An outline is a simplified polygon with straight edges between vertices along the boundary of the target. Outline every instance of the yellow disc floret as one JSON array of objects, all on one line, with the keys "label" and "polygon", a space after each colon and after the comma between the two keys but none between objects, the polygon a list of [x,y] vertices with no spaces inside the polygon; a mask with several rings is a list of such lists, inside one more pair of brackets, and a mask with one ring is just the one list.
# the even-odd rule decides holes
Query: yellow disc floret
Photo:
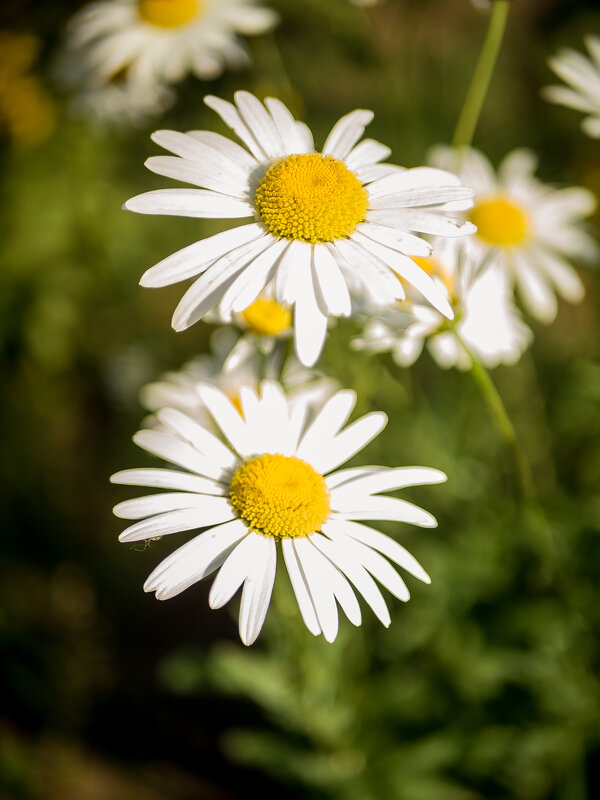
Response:
[{"label": "yellow disc floret", "polygon": [[164,28],[175,28],[183,26],[199,15],[202,9],[203,0],[139,0],[138,7],[140,16],[144,21],[156,26]]},{"label": "yellow disc floret", "polygon": [[239,467],[231,479],[229,497],[232,505],[249,528],[262,534],[277,537],[294,537],[305,536],[319,530],[330,514],[330,498],[324,478],[307,463],[297,457],[278,454],[265,454],[251,459]]},{"label": "yellow disc floret", "polygon": [[291,155],[275,163],[267,170],[258,187],[255,197],[256,208],[263,223],[273,235],[289,239],[297,239],[315,244],[349,236],[360,221],[364,220],[368,205],[368,195],[357,176],[340,160],[317,153]]},{"label": "yellow disc floret", "polygon": [[291,325],[292,317],[290,308],[280,305],[274,298],[264,297],[259,297],[243,311],[241,315],[246,326],[250,332],[257,336],[278,336],[288,330]]},{"label": "yellow disc floret", "polygon": [[518,204],[503,196],[484,198],[474,206],[470,213],[470,221],[478,227],[477,235],[487,243],[491,245],[508,247],[522,244],[528,238],[530,226],[527,214]]}]

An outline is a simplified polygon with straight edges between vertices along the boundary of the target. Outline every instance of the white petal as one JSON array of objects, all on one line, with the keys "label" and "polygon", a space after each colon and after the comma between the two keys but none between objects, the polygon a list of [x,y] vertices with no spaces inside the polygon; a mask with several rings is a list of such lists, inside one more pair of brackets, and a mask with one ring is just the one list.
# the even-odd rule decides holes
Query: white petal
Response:
[{"label": "white petal", "polygon": [[312,545],[307,537],[300,537],[292,540],[296,555],[309,589],[319,624],[326,641],[333,642],[337,636],[339,623],[337,608],[334,595],[327,570],[322,568],[324,558],[319,558],[317,549]]},{"label": "white petal", "polygon": [[375,466],[369,466],[365,467],[356,467],[339,470],[329,474],[326,479],[326,484],[330,490],[348,482],[356,480],[358,478],[381,473],[386,472],[388,468]]},{"label": "white petal", "polygon": [[240,539],[248,535],[248,530],[242,520],[236,519],[205,531],[180,547],[160,563],[144,583],[144,592],[156,592],[157,598],[163,600],[175,596],[219,567]]},{"label": "white petal", "polygon": [[431,255],[433,249],[431,244],[424,240],[412,234],[393,228],[368,222],[357,225],[355,230],[375,241],[390,248],[407,255],[427,257]]},{"label": "white petal", "polygon": [[275,160],[289,153],[272,118],[263,105],[255,96],[245,91],[237,91],[234,95],[234,99],[243,120],[255,138],[260,144],[261,148],[271,160]]},{"label": "white petal", "polygon": [[225,494],[227,490],[225,484],[187,473],[166,469],[131,469],[118,472],[111,476],[110,481],[115,484],[144,486],[158,488],[174,489],[184,491],[220,496]]},{"label": "white petal", "polygon": [[299,609],[306,626],[311,633],[316,636],[322,632],[305,576],[295,550],[292,539],[288,538],[282,538],[282,549],[284,558],[290,579],[298,604]]},{"label": "white petal", "polygon": [[585,292],[585,288],[575,269],[567,261],[552,253],[541,249],[536,252],[536,257],[539,261],[545,273],[549,276],[560,295],[570,302],[575,303],[579,302],[583,299]]},{"label": "white petal", "polygon": [[206,477],[221,480],[226,472],[219,465],[202,455],[193,447],[172,434],[160,431],[150,430],[141,430],[134,435],[133,440],[137,445],[165,460]]},{"label": "white petal", "polygon": [[267,97],[265,100],[265,104],[273,119],[273,121],[279,132],[281,140],[285,143],[287,152],[297,154],[307,153],[313,151],[312,141],[308,142],[305,135],[297,126],[295,119],[287,108],[282,102],[275,98]]},{"label": "white petal", "polygon": [[313,281],[317,291],[317,298],[323,313],[329,313],[336,316],[349,316],[351,312],[351,300],[347,284],[334,257],[327,248],[321,245],[317,245],[312,248],[313,258]]},{"label": "white petal", "polygon": [[241,180],[232,170],[228,169],[228,164],[225,160],[214,159],[217,163],[207,159],[201,163],[173,156],[153,156],[145,160],[145,166],[154,173],[177,180],[205,188],[229,196],[246,200],[249,194],[248,180]]},{"label": "white petal", "polygon": [[356,143],[361,137],[366,126],[370,123],[374,116],[372,111],[359,109],[351,112],[340,119],[335,125],[331,131],[323,147],[322,154],[332,156],[340,160],[344,160]]},{"label": "white petal", "polygon": [[387,628],[391,622],[388,608],[380,591],[371,576],[362,566],[358,560],[352,558],[339,542],[328,539],[315,533],[311,538],[316,547],[336,566],[343,572],[364,598],[379,619]]},{"label": "white petal", "polygon": [[[194,509],[197,513],[197,519],[201,520],[205,512],[209,515],[217,513],[230,514],[229,502],[226,498],[187,492],[167,492],[128,500],[117,504],[113,509],[113,513],[118,517],[125,519],[140,519],[167,512],[183,509]],[[202,526],[200,522],[195,527]]]},{"label": "white petal", "polygon": [[216,577],[212,585],[209,595],[209,604],[212,609],[219,609],[229,602],[254,568],[254,561],[260,558],[260,540],[267,538],[259,534],[250,532],[247,536],[242,539],[228,556]]},{"label": "white petal", "polygon": [[128,527],[119,535],[119,541],[126,542],[138,541],[213,525],[233,519],[234,515],[231,506],[228,510],[223,503],[229,505],[224,498],[210,498],[222,503],[209,513],[199,513],[197,509],[182,509],[157,515]]},{"label": "white petal", "polygon": [[335,257],[362,283],[367,287],[372,295],[376,296],[382,304],[390,304],[396,299],[404,299],[404,291],[401,282],[391,269],[379,258],[351,239],[338,239],[332,247]]},{"label": "white petal", "polygon": [[194,130],[187,132],[187,135],[221,155],[237,166],[240,171],[248,176],[259,167],[258,161],[245,149],[231,140],[212,131]]},{"label": "white petal", "polygon": [[355,559],[395,596],[402,601],[410,600],[410,594],[406,585],[400,576],[388,561],[375,551],[358,541],[331,531],[328,535],[335,541],[340,542],[349,555]]},{"label": "white petal", "polygon": [[259,542],[252,555],[253,563],[244,584],[240,607],[239,624],[240,636],[244,644],[250,645],[255,641],[261,630],[267,613],[272,593],[276,571],[276,547],[274,538],[257,535]]},{"label": "white petal", "polygon": [[264,236],[263,228],[256,223],[251,223],[227,230],[196,242],[182,249],[162,260],[145,272],[140,281],[141,285],[145,287],[163,287],[198,275],[205,270],[215,261],[240,246]]},{"label": "white petal", "polygon": [[548,283],[530,263],[528,259],[519,254],[513,252],[512,256],[515,266],[515,274],[517,286],[523,302],[533,316],[543,322],[548,323],[552,322],[557,312],[557,303],[555,295]]},{"label": "white petal", "polygon": [[[343,497],[347,494],[350,498],[357,493],[373,494],[384,491],[390,491],[412,486],[441,483],[447,481],[447,476],[442,472],[436,469],[423,467],[400,467],[398,468],[383,468],[376,472],[371,470],[366,474],[358,474],[356,478],[349,478],[342,487],[335,490],[335,496]],[[342,472],[351,472],[350,469]]]},{"label": "white petal", "polygon": [[226,396],[216,388],[207,384],[199,384],[197,391],[201,399],[213,417],[216,423],[238,453],[242,455],[248,455],[252,453],[254,440],[245,422],[237,410]]},{"label": "white petal", "polygon": [[371,139],[364,139],[353,148],[345,159],[346,164],[350,170],[354,171],[362,167],[376,163],[385,159],[391,154],[391,149],[385,145]]},{"label": "white petal", "polygon": [[124,208],[138,213],[154,215],[169,215],[206,218],[240,218],[253,216],[254,210],[252,206],[244,200],[223,195],[209,190],[195,189],[162,189],[144,193],[131,198],[124,204]]},{"label": "white petal", "polygon": [[228,127],[230,127],[248,148],[254,157],[262,164],[269,160],[267,153],[261,146],[253,134],[248,128],[234,105],[220,98],[209,95],[204,98],[205,104],[219,115]]},{"label": "white petal", "polygon": [[434,282],[430,276],[409,257],[388,248],[368,238],[359,232],[355,232],[351,237],[357,244],[370,252],[388,265],[399,275],[412,285],[442,314],[449,319],[453,319],[454,313],[448,301],[448,293],[444,286]]},{"label": "white petal", "polygon": [[297,451],[297,457],[313,464],[313,459],[318,457],[322,448],[323,439],[329,439],[335,436],[347,420],[356,403],[356,393],[351,390],[342,390],[333,395],[325,404],[303,436]]},{"label": "white petal", "polygon": [[431,582],[430,577],[413,556],[395,540],[372,528],[354,521],[338,520],[331,519],[324,524],[323,529],[327,535],[349,536],[365,545],[378,551],[397,564],[402,567],[415,577],[427,584]]},{"label": "white petal", "polygon": [[238,464],[238,459],[220,440],[191,418],[178,410],[169,408],[159,410],[156,416],[161,423],[188,442],[205,457],[217,463],[222,470],[231,470],[236,468]]},{"label": "white petal", "polygon": [[440,213],[403,209],[387,209],[367,211],[366,220],[392,227],[398,227],[410,231],[414,231],[447,237],[454,237],[468,235],[476,232],[476,228],[472,223],[455,218],[445,217]]},{"label": "white petal", "polygon": [[382,412],[373,412],[362,417],[350,425],[337,436],[331,440],[323,443],[322,452],[310,461],[317,471],[325,474],[346,461],[380,433],[387,422],[387,416]]},{"label": "white petal", "polygon": [[309,243],[298,240],[293,240],[283,255],[279,263],[275,280],[275,296],[279,303],[291,305],[295,301],[297,294],[297,277],[304,272],[310,272],[311,267],[312,247]]},{"label": "white petal", "polygon": [[295,288],[294,338],[296,352],[301,363],[308,367],[313,366],[321,353],[325,341],[327,330],[327,315],[322,312],[317,303],[310,264],[308,268],[297,272]]},{"label": "white petal", "polygon": [[262,236],[247,243],[229,252],[216,261],[192,285],[185,293],[173,314],[172,325],[175,330],[182,330],[189,327],[204,316],[214,305],[218,304],[228,287],[239,273],[243,270],[262,252],[272,245],[274,241],[273,237],[263,234]]},{"label": "white petal", "polygon": [[219,311],[224,319],[230,318],[231,312],[242,312],[255,300],[274,275],[278,262],[284,251],[289,245],[288,240],[278,240],[259,255],[239,274],[223,296],[220,304]]},{"label": "white petal", "polygon": [[430,513],[411,503],[396,498],[384,496],[359,496],[350,497],[346,495],[342,496],[338,494],[331,495],[331,509],[347,519],[366,520],[389,520],[405,522],[424,527],[432,528],[437,526],[437,521]]}]

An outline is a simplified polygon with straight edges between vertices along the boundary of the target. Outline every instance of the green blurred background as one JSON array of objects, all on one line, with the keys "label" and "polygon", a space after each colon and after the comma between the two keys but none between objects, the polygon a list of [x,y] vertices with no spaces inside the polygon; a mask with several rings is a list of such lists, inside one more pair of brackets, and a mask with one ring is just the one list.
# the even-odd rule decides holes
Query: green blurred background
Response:
[{"label": "green blurred background", "polygon": [[[412,581],[410,604],[390,599],[393,623],[387,631],[368,612],[359,630],[343,620],[339,639],[331,646],[305,631],[281,574],[273,609],[257,644],[248,650],[239,643],[233,608],[213,613],[207,607],[208,580],[164,604],[141,592],[142,581],[173,544],[119,545],[111,506],[131,493],[107,483],[115,470],[151,462],[129,440],[144,413],[137,399],[140,386],[206,349],[210,328],[202,324],[176,336],[169,320],[181,287],[144,291],[137,286],[142,271],[176,249],[219,229],[214,222],[127,214],[120,206],[131,195],[166,184],[143,168],[143,160],[158,151],[148,137],[153,128],[221,128],[200,100],[207,91],[229,98],[238,87],[278,96],[312,126],[318,145],[339,116],[360,105],[377,112],[368,134],[392,146],[394,161],[410,167],[423,162],[427,147],[450,139],[488,19],[465,0],[391,0],[367,12],[341,0],[276,0],[282,20],[274,34],[248,40],[253,67],[206,84],[191,79],[180,86],[179,100],[168,113],[138,129],[108,128],[70,117],[51,76],[65,22],[80,4],[71,0],[4,0],[0,30],[35,35],[21,84],[8,69],[7,46],[0,46],[1,203],[0,240],[1,451],[0,628],[0,797],[4,800],[227,800],[244,796],[361,800],[580,800],[600,797],[599,567],[600,563],[600,282],[597,270],[581,269],[588,295],[579,307],[563,305],[553,326],[534,326],[535,344],[518,365],[493,372],[533,467],[540,500],[550,523],[551,539],[522,511],[509,462],[469,375],[442,371],[425,355],[410,372],[391,368],[388,360],[349,352],[352,322],[338,325],[326,346],[322,368],[359,392],[358,413],[376,407],[390,414],[389,429],[360,457],[365,463],[434,465],[450,475],[446,486],[415,488],[409,496],[436,514],[440,524],[433,532],[395,524],[382,527],[409,548],[434,578],[430,588]],[[600,194],[600,144],[579,132],[580,114],[544,103],[538,89],[554,80],[544,60],[561,45],[582,49],[582,35],[600,31],[600,12],[594,0],[514,0],[506,41],[474,143],[496,161],[517,145],[540,152],[540,178],[551,182],[583,185]]]}]

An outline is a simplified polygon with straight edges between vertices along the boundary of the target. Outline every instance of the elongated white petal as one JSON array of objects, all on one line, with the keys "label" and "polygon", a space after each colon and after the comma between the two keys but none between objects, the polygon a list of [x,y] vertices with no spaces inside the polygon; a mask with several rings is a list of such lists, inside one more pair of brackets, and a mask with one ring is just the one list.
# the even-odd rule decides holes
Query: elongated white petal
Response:
[{"label": "elongated white petal", "polygon": [[322,152],[325,156],[329,155],[341,160],[345,159],[362,135],[366,126],[372,121],[374,115],[372,111],[357,109],[342,117],[334,126],[326,140]]},{"label": "elongated white petal", "polygon": [[432,581],[427,573],[410,553],[396,541],[382,533],[370,527],[354,521],[330,519],[323,526],[323,531],[329,536],[348,536],[381,553],[423,582],[428,584]]},{"label": "elongated white petal", "polygon": [[158,599],[164,600],[176,595],[211,573],[223,563],[235,545],[248,534],[248,530],[241,520],[236,519],[203,532],[176,550],[160,563],[147,579],[144,585],[145,592],[155,592]]},{"label": "elongated white petal", "polygon": [[316,545],[315,540],[319,538],[320,534],[313,534],[306,538],[312,549],[311,558],[313,573],[318,572],[331,588],[336,599],[344,612],[353,625],[359,626],[362,620],[360,608],[353,590],[343,573]]},{"label": "elongated white petal", "polygon": [[254,437],[252,437],[245,422],[231,402],[225,395],[214,387],[207,384],[199,384],[197,390],[201,399],[213,417],[216,423],[236,451],[242,455],[250,455],[253,450]]},{"label": "elongated white petal", "polygon": [[359,467],[349,468],[342,470],[338,470],[328,475],[326,479],[327,486],[331,490],[336,487],[351,481],[353,481],[360,477],[377,474],[381,472],[386,472],[388,468],[373,466]]},{"label": "elongated white petal", "polygon": [[380,433],[387,422],[387,416],[382,412],[373,412],[362,417],[350,425],[324,446],[321,453],[312,458],[311,463],[317,471],[325,474],[346,461]]},{"label": "elongated white petal", "polygon": [[245,581],[240,605],[239,624],[240,637],[243,643],[249,646],[255,641],[261,630],[267,613],[272,593],[276,571],[276,548],[274,538],[256,535],[258,542],[253,551],[251,568]]},{"label": "elongated white petal", "polygon": [[360,496],[352,498],[345,495],[341,496],[332,492],[331,501],[331,509],[348,519],[379,520],[390,520],[406,522],[423,527],[433,528],[437,526],[437,521],[430,513],[411,503],[396,498],[384,496]]},{"label": "elongated white petal", "polygon": [[163,287],[198,275],[206,269],[216,260],[239,247],[264,235],[263,229],[255,223],[251,223],[227,230],[189,245],[164,259],[146,271],[140,280],[140,284],[145,287]]},{"label": "elongated white petal", "polygon": [[290,305],[296,301],[298,276],[311,270],[312,247],[309,243],[298,240],[293,240],[283,254],[277,268],[277,272],[275,280],[275,296],[279,303]]},{"label": "elongated white petal", "polygon": [[225,498],[207,498],[218,502],[214,507],[201,513],[196,509],[183,509],[162,513],[136,523],[125,529],[119,536],[119,540],[125,542],[141,541],[150,538],[158,537],[226,522],[234,518],[233,510]]},{"label": "elongated white petal", "polygon": [[216,609],[220,608],[230,601],[233,596],[253,570],[255,558],[260,556],[257,552],[260,546],[260,539],[266,538],[255,533],[250,533],[239,542],[228,556],[213,582],[209,595],[209,604],[211,608]]},{"label": "elongated white petal", "polygon": [[217,496],[224,495],[227,490],[225,484],[190,474],[173,470],[156,468],[157,469],[131,469],[118,472],[111,476],[110,481],[115,484],[132,485],[179,490],[204,494],[211,494]]},{"label": "elongated white petal", "polygon": [[385,145],[371,139],[364,139],[357,144],[349,153],[345,160],[346,164],[350,170],[354,171],[364,166],[374,164],[387,158],[391,153],[391,149]]},{"label": "elongated white petal", "polygon": [[194,130],[187,132],[187,136],[192,138],[219,154],[238,167],[241,173],[249,177],[259,167],[259,163],[247,150],[231,140],[212,131]]},{"label": "elongated white petal", "polygon": [[209,190],[197,189],[161,189],[140,194],[126,201],[124,208],[138,213],[154,215],[169,215],[204,218],[241,218],[253,216],[254,210],[251,204],[244,200],[217,193]]},{"label": "elongated white petal", "polygon": [[324,313],[329,313],[336,316],[349,316],[351,312],[351,300],[347,284],[334,257],[326,247],[317,245],[313,249],[313,258],[312,267],[313,281],[317,291],[317,300]]},{"label": "elongated white petal", "polygon": [[182,298],[173,315],[172,325],[175,330],[182,330],[192,325],[218,303],[228,287],[239,273],[257,256],[268,248],[273,242],[273,236],[263,235],[229,252],[213,264],[187,291]]},{"label": "elongated white petal", "polygon": [[244,122],[255,138],[260,144],[261,148],[271,160],[275,160],[289,153],[272,118],[263,105],[255,96],[245,91],[237,91],[233,97]]},{"label": "elongated white petal", "polygon": [[136,444],[149,452],[175,464],[205,477],[221,480],[225,474],[224,470],[218,465],[203,456],[194,448],[174,435],[162,431],[148,430],[141,430],[134,435],[133,440]]},{"label": "elongated white petal", "polygon": [[234,105],[226,101],[211,95],[204,97],[205,104],[219,115],[227,126],[231,128],[246,146],[259,163],[263,164],[269,160],[269,156],[257,140],[245,123]]},{"label": "elongated white petal", "polygon": [[387,560],[376,551],[356,540],[341,536],[336,532],[327,533],[334,541],[343,542],[343,546],[350,556],[358,560],[361,565],[372,574],[374,578],[389,590],[394,596],[403,601],[408,601],[410,597],[409,590],[401,577]]},{"label": "elongated white petal", "polygon": [[338,392],[328,400],[304,434],[297,451],[297,456],[311,463],[313,459],[318,458],[324,439],[334,437],[346,422],[356,403],[356,393],[351,390],[343,390]]},{"label": "elongated white petal", "polygon": [[279,133],[281,139],[285,144],[288,153],[301,154],[313,151],[312,141],[308,142],[305,135],[298,127],[296,122],[288,109],[282,102],[275,98],[267,97],[265,100],[265,104]]},{"label": "elongated white petal", "polygon": [[292,538],[284,538],[282,541],[282,550],[286,566],[299,609],[306,626],[311,633],[316,636],[322,632],[308,584],[294,546]]},{"label": "elongated white petal", "polygon": [[343,485],[335,490],[335,497],[342,499],[356,497],[357,493],[373,494],[384,491],[389,491],[411,486],[441,483],[447,481],[447,476],[439,470],[425,467],[400,467],[398,468],[386,468],[376,472],[370,472],[366,474],[358,474],[355,479],[350,477]]},{"label": "elongated white petal", "polygon": [[306,581],[312,600],[319,625],[327,642],[333,642],[337,636],[339,624],[337,607],[333,590],[329,582],[329,574],[327,568],[323,567],[324,559],[319,557],[316,548],[312,545],[307,537],[301,537],[292,540],[296,555]]},{"label": "elongated white petal", "polygon": [[154,515],[182,509],[193,509],[197,511],[197,519],[201,520],[205,512],[208,516],[218,513],[230,514],[229,504],[226,498],[187,492],[168,492],[131,499],[117,504],[113,509],[113,513],[118,517],[125,519],[140,519]]},{"label": "elongated white petal", "polygon": [[391,622],[389,611],[382,595],[371,575],[363,568],[359,560],[352,557],[339,542],[330,540],[323,536],[316,534],[310,537],[316,547],[336,566],[343,572],[364,598],[384,626],[388,627]]},{"label": "elongated white petal", "polygon": [[409,255],[427,257],[431,255],[433,248],[431,244],[420,238],[412,234],[385,226],[368,222],[370,223],[361,223],[356,226],[356,231],[379,243],[399,252]]},{"label": "elongated white petal", "polygon": [[237,277],[225,293],[220,304],[219,311],[224,319],[228,319],[232,312],[240,312],[246,309],[258,296],[274,275],[279,260],[289,244],[287,240],[280,240],[275,242],[252,261]]},{"label": "elongated white petal", "polygon": [[294,323],[294,337],[296,352],[301,363],[308,367],[313,366],[319,357],[325,341],[327,330],[327,315],[320,309],[316,298],[311,269],[309,264],[308,269],[298,273],[296,280],[296,289]]},{"label": "elongated white petal", "polygon": [[439,213],[429,212],[424,210],[398,209],[379,209],[367,211],[366,220],[392,227],[399,227],[408,231],[415,231],[439,236],[450,237],[469,235],[476,232],[476,228],[472,223],[455,218],[443,216]]},{"label": "elongated white petal", "polygon": [[203,455],[217,463],[219,467],[225,471],[235,469],[238,464],[238,460],[231,450],[205,428],[185,414],[175,409],[166,408],[158,411],[156,416],[161,423],[188,442]]},{"label": "elongated white petal", "polygon": [[195,185],[235,198],[248,199],[249,188],[247,180],[240,180],[235,171],[226,169],[228,162],[222,159],[206,160],[201,163],[187,159],[171,156],[154,156],[146,159],[145,166],[154,173]]}]

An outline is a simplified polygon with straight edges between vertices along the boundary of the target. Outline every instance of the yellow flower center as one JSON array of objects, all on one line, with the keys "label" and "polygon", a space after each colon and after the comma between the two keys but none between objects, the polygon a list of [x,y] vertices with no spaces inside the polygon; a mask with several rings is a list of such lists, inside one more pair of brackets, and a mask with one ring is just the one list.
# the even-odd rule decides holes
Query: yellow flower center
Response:
[{"label": "yellow flower center", "polygon": [[519,205],[504,197],[500,196],[485,199],[475,205],[470,213],[470,221],[478,227],[477,235],[487,243],[491,245],[508,247],[522,244],[529,235],[529,220],[527,214]]},{"label": "yellow flower center", "polygon": [[324,478],[307,463],[293,456],[265,454],[249,460],[238,468],[230,483],[230,502],[250,529],[276,538],[306,536],[320,529],[330,513],[330,498]]},{"label": "yellow flower center", "polygon": [[313,244],[332,241],[337,238],[347,237],[364,218],[368,207],[368,195],[357,176],[340,160],[316,153],[289,156],[275,163],[267,170],[258,187],[255,197],[256,208],[263,223],[273,235],[289,239],[299,239]]},{"label": "yellow flower center", "polygon": [[163,28],[175,28],[184,26],[201,12],[203,3],[202,0],[139,0],[138,8],[140,16],[143,20],[153,25]]},{"label": "yellow flower center", "polygon": [[243,311],[241,315],[248,330],[256,336],[277,336],[290,328],[292,317],[290,308],[280,305],[276,300],[266,297],[259,297]]}]

